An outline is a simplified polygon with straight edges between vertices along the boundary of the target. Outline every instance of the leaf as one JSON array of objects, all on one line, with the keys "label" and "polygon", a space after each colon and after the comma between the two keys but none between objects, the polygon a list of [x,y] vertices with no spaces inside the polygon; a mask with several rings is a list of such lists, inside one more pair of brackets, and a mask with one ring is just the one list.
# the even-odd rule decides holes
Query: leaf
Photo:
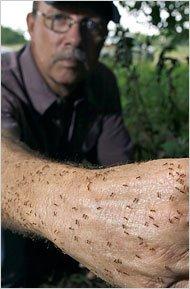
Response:
[{"label": "leaf", "polygon": [[152,11],[150,15],[152,16],[152,24],[156,26],[157,26],[160,21],[161,23],[160,10],[160,9],[158,5],[156,4],[152,7]]}]

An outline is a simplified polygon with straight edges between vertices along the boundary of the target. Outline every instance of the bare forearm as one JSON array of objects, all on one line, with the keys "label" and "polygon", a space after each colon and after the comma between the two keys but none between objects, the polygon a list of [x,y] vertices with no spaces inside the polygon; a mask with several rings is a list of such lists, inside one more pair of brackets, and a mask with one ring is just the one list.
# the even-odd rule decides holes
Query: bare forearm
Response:
[{"label": "bare forearm", "polygon": [[61,164],[44,159],[28,149],[22,148],[19,144],[15,144],[9,139],[3,139],[2,144],[2,222],[5,227],[28,233],[35,233],[43,235],[43,230],[45,223],[43,223],[43,215],[47,216],[48,212],[46,210],[45,204],[48,200],[52,200],[52,196],[56,197],[57,193],[58,193],[60,200],[68,193],[68,184],[72,182],[75,172],[79,173],[80,169]]},{"label": "bare forearm", "polygon": [[[12,146],[8,145],[3,151],[4,164],[2,168],[3,176],[3,204],[2,208],[4,224],[19,229],[39,234],[55,243],[61,249],[85,265],[99,276],[111,283],[123,287],[164,287],[172,283],[178,273],[187,276],[187,207],[187,160],[183,159],[177,160],[162,160],[139,164],[135,164],[100,170],[88,170],[64,165],[41,159],[19,149],[16,154]],[[171,265],[171,255],[173,260]]]}]

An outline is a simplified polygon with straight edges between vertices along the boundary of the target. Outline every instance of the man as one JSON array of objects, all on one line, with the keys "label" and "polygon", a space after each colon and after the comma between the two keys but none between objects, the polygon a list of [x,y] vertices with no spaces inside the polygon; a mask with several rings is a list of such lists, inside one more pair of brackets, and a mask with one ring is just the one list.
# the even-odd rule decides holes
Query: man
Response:
[{"label": "man", "polygon": [[[170,194],[180,203],[182,207],[174,206],[176,212],[180,212],[181,227],[175,224],[175,230],[185,228],[187,186],[183,189],[184,195],[179,194],[170,175],[170,168],[162,161],[148,165],[115,168],[101,171],[81,169],[41,159],[29,153],[21,147],[15,146],[7,141],[4,147],[3,160],[3,178],[4,182],[3,195],[3,223],[5,227],[39,235],[50,240],[57,246],[71,255],[107,281],[120,286],[169,286],[175,282],[177,274],[186,278],[186,267],[183,263],[184,259],[180,260],[180,274],[176,264],[179,260],[179,255],[187,256],[186,247],[178,248],[177,252],[168,250],[173,256],[173,265],[169,267],[167,258],[160,257],[161,265],[156,258],[151,257],[153,249],[158,253],[167,249],[174,238],[168,219],[151,224],[151,230],[147,229],[148,220],[140,218],[139,212],[145,213],[149,209],[162,216],[159,207],[162,203],[156,191],[158,183],[166,198],[166,209],[171,210]],[[40,152],[47,157],[64,162],[69,161],[80,163],[89,163],[101,165],[111,165],[126,162],[130,159],[131,143],[123,124],[115,79],[110,71],[98,62],[98,56],[107,34],[107,23],[113,17],[112,2],[101,3],[64,2],[54,3],[46,3],[42,2],[34,3],[33,13],[27,16],[28,27],[31,37],[31,46],[25,48],[17,54],[7,55],[3,61],[2,82],[2,127],[6,134],[22,141],[31,148]],[[135,251],[136,244],[139,239],[141,244],[146,239],[147,244],[146,251],[148,257],[145,268],[141,270],[139,253]],[[183,176],[187,168],[185,160],[175,160],[173,170]],[[155,245],[158,230],[164,233],[162,242],[152,249],[151,242]],[[43,270],[44,265],[56,266],[55,260],[47,258],[37,270]],[[146,188],[142,199],[141,210],[138,209],[140,187]],[[175,240],[176,244],[185,242],[187,234],[183,233]],[[150,190],[158,199],[153,209]],[[42,261],[45,254],[49,254],[40,247],[37,253],[42,255]],[[30,255],[31,269],[35,269],[37,262],[33,262]],[[131,227],[129,233],[123,220],[128,221]],[[63,263],[59,262],[60,269],[64,268]],[[154,269],[150,273],[149,262]],[[182,176],[181,181],[186,182],[186,177]],[[142,186],[138,179],[145,180]],[[35,255],[30,243],[30,252]],[[142,235],[136,235],[141,228]],[[154,175],[158,176],[154,182]],[[129,214],[130,208],[134,212]],[[163,189],[166,183],[167,190]],[[114,257],[111,263],[110,257]],[[125,258],[128,263],[126,267]],[[138,223],[138,228],[134,225]]]},{"label": "man", "polygon": [[119,95],[116,81],[111,71],[97,61],[107,33],[107,25],[112,16],[112,3],[99,3],[75,2],[56,2],[50,5],[43,2],[34,2],[34,10],[27,17],[28,30],[31,36],[31,44],[16,54],[7,55],[2,60],[3,69],[2,74],[2,127],[12,131],[16,136],[30,147],[43,153],[52,158],[77,162],[88,162],[100,165],[108,165],[130,161],[131,156],[131,141],[122,120]]},{"label": "man", "polygon": [[[124,126],[121,111],[118,89],[115,78],[110,70],[98,62],[98,57],[107,35],[107,25],[110,20],[118,21],[119,17],[118,11],[112,3],[80,2],[58,2],[54,1],[40,2],[33,2],[33,12],[27,16],[27,24],[31,39],[31,43],[16,53],[5,54],[2,58],[2,129],[14,136],[32,148],[51,158],[61,161],[71,161],[77,163],[89,163],[99,165],[111,165],[130,161],[132,154],[132,147],[129,135]],[[30,254],[39,256],[39,252],[33,252],[30,245],[28,254],[22,253],[21,247],[26,247],[25,243],[21,246],[22,238],[14,236],[9,232],[5,234],[6,243],[13,242],[13,248],[18,247],[15,264],[16,268],[10,270],[10,274],[4,273],[15,277],[15,271],[24,271],[18,267],[19,261],[24,264],[23,255],[25,259]],[[43,255],[40,260],[36,260],[35,263],[42,263]],[[9,262],[5,267],[9,269]],[[7,258],[12,262],[12,257]],[[61,256],[61,260],[65,259]]]}]

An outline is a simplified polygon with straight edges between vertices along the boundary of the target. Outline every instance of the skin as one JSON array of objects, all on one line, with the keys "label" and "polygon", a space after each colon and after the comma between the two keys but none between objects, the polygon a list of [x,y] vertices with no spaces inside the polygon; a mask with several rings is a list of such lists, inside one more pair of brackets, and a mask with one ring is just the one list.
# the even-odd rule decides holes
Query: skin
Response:
[{"label": "skin", "polygon": [[[48,85],[52,88],[52,90],[62,96],[68,96],[74,91],[78,83],[85,78],[90,71],[95,68],[98,61],[99,54],[104,42],[105,37],[107,34],[107,23],[104,24],[103,28],[104,32],[102,38],[94,38],[83,34],[80,30],[80,23],[86,17],[90,17],[96,21],[101,20],[101,18],[90,10],[75,10],[67,8],[63,12],[68,13],[73,20],[79,22],[79,23],[74,25],[65,33],[56,33],[45,26],[43,17],[35,16],[32,13],[28,14],[27,19],[28,30],[31,38],[31,50],[37,66]],[[54,61],[62,52],[71,49],[80,49],[85,53],[86,57],[85,63],[80,62],[73,59],[69,60]],[[38,6],[38,10],[48,15],[53,15],[61,12],[61,11],[43,2],[39,2]]]},{"label": "skin", "polygon": [[91,170],[53,162],[43,159],[9,140],[3,140],[2,163],[2,221],[4,226],[26,234],[37,235],[50,240],[64,252],[76,259],[97,275],[111,284],[120,287],[188,287],[188,159],[164,159],[140,163],[131,164],[103,169],[95,169]]}]

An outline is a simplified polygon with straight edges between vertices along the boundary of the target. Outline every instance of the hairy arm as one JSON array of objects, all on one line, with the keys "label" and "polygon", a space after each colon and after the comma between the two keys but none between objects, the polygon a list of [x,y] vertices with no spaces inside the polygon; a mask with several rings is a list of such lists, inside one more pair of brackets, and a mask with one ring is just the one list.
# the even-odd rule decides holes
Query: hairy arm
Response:
[{"label": "hairy arm", "polygon": [[50,240],[65,252],[83,264],[93,272],[111,284],[122,287],[156,287],[177,286],[179,281],[187,287],[188,271],[188,217],[187,159],[173,159],[152,161],[139,164],[131,164],[104,169],[90,170],[52,162],[41,158],[6,139],[3,143],[2,159],[2,181],[3,185],[2,204],[2,220],[4,226],[27,233],[37,234]]}]

